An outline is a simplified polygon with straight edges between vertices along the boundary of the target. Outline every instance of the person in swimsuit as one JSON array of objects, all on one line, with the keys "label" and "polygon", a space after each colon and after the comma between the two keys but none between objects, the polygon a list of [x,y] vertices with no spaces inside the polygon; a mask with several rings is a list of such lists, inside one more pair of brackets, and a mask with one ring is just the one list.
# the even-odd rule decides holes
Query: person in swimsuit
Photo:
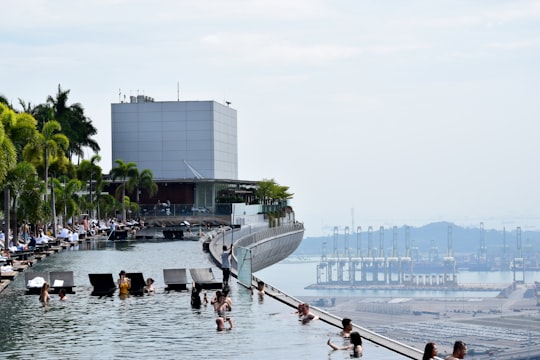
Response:
[{"label": "person in swimsuit", "polygon": [[309,304],[305,303],[304,302],[302,309],[302,315],[300,321],[301,319],[302,324],[307,324],[313,320],[318,320],[319,318],[320,317],[310,312],[310,309]]},{"label": "person in swimsuit", "polygon": [[152,278],[147,278],[146,283],[146,284],[144,287],[144,293],[148,293],[149,295],[155,293],[155,289],[153,285],[154,281]]},{"label": "person in swimsuit", "polygon": [[42,286],[39,298],[39,301],[46,305],[49,303],[50,299],[49,291],[50,287],[50,286],[46,281]]},{"label": "person in swimsuit", "polygon": [[231,312],[232,308],[225,295],[221,294],[218,298],[216,309],[218,317],[216,318],[217,331],[221,331],[226,330],[225,325],[228,321],[229,325],[228,331],[233,329],[233,320],[231,317],[227,316],[227,312]]},{"label": "person in swimsuit", "polygon": [[119,295],[122,297],[127,297],[130,293],[131,284],[131,280],[126,276],[126,272],[123,270],[119,273],[118,285],[119,289]]},{"label": "person in swimsuit", "polygon": [[351,333],[353,329],[352,320],[348,318],[343,318],[342,321],[343,330],[339,333],[339,335],[345,338],[349,338]]},{"label": "person in swimsuit", "polygon": [[328,339],[327,344],[334,350],[353,350],[351,357],[356,358],[362,357],[363,352],[362,345],[362,339],[359,333],[357,332],[351,332],[350,335],[350,340],[351,344],[346,346],[341,347],[336,345],[331,342],[331,339]]},{"label": "person in swimsuit", "polygon": [[433,342],[428,342],[425,346],[424,354],[423,355],[422,360],[431,360],[438,356],[438,350],[437,345]]},{"label": "person in swimsuit", "polygon": [[63,301],[67,300],[67,297],[65,289],[60,289],[58,294],[61,301]]},{"label": "person in swimsuit", "polygon": [[464,359],[467,354],[467,345],[462,341],[456,341],[454,344],[453,353],[445,358],[445,360],[457,360]]}]

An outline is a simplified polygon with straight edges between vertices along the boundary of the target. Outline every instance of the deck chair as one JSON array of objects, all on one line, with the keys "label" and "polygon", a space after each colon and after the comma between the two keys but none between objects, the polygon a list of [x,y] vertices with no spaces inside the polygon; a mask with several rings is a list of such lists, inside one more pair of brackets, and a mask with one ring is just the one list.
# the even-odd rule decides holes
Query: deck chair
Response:
[{"label": "deck chair", "polygon": [[91,284],[94,288],[91,294],[93,296],[112,296],[116,289],[116,285],[113,279],[113,275],[110,273],[105,274],[88,274]]},{"label": "deck chair", "polygon": [[49,283],[49,273],[47,272],[28,271],[24,273],[25,275],[25,282],[28,294],[39,294],[44,281]]},{"label": "deck chair", "polygon": [[51,271],[49,274],[51,288],[53,288],[53,293],[59,293],[60,289],[64,289],[68,293],[73,293],[74,282],[73,271]]},{"label": "deck chair", "polygon": [[222,289],[222,282],[217,280],[216,280],[211,268],[191,268],[190,271],[191,276],[195,284],[199,284],[203,289]]},{"label": "deck chair", "polygon": [[187,277],[187,273],[185,267],[180,269],[163,269],[164,282],[167,286],[165,290],[168,291],[173,290],[178,291],[187,290],[187,286],[188,282]]},{"label": "deck chair", "polygon": [[142,296],[144,293],[144,286],[146,285],[145,280],[142,273],[127,273],[126,276],[127,277],[131,280],[131,284],[130,293],[132,295]]}]

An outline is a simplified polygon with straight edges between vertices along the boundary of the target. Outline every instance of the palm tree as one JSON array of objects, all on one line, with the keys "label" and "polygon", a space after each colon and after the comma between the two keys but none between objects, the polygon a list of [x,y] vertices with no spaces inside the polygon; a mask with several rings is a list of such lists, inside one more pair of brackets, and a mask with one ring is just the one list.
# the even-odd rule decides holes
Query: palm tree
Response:
[{"label": "palm tree", "polygon": [[8,127],[14,123],[15,113],[2,103],[0,103],[0,187],[4,189],[4,218],[5,248],[7,249],[9,245],[9,203],[10,193],[9,188],[5,186],[5,180],[10,170],[16,166],[17,155],[16,154],[16,149],[5,130]]},{"label": "palm tree", "polygon": [[7,98],[3,95],[0,95],[0,104],[3,104],[9,107],[9,102]]},{"label": "palm tree", "polygon": [[100,149],[99,144],[94,140],[91,137],[97,134],[97,129],[92,125],[92,121],[84,113],[84,107],[79,103],[75,103],[71,105],[67,105],[68,96],[71,90],[62,90],[59,83],[56,97],[48,96],[47,102],[53,109],[54,118],[60,123],[64,133],[69,138],[69,146],[66,152],[67,157],[71,160],[73,156],[77,156],[79,159],[84,156],[84,147],[90,147],[96,154]]},{"label": "palm tree", "polygon": [[131,191],[135,190],[136,196],[136,203],[139,208],[139,198],[141,190],[146,190],[151,197],[156,194],[158,190],[158,186],[153,179],[153,172],[149,169],[145,169],[139,173],[137,168],[137,175],[131,178],[127,185],[127,190]]},{"label": "palm tree", "polygon": [[119,196],[118,192],[121,191],[120,199],[122,207],[122,221],[126,222],[126,208],[125,203],[126,189],[128,181],[132,178],[137,177],[138,171],[137,165],[133,162],[127,163],[118,158],[115,162],[116,162],[117,166],[110,170],[110,174],[112,180],[120,179],[121,183],[117,190],[117,197]]},{"label": "palm tree", "polygon": [[9,109],[6,105],[0,103],[0,184],[3,183],[10,169],[15,168],[17,157],[16,149],[9,135],[11,128],[15,126],[16,122],[16,115],[14,111]]},{"label": "palm tree", "polygon": [[57,206],[56,210],[62,212],[63,216],[63,226],[65,227],[68,218],[73,217],[77,213],[79,209],[78,204],[79,197],[77,192],[82,189],[83,182],[77,179],[69,179],[66,175],[61,177],[53,180],[54,186],[54,190],[58,199]]},{"label": "palm tree", "polygon": [[[69,145],[69,141],[65,135],[61,133],[61,126],[56,120],[48,120],[43,126],[42,132],[38,134],[35,141],[27,144],[23,150],[23,158],[37,166],[43,166],[45,188],[48,189],[49,168],[53,160],[58,168],[66,169],[69,162],[64,155]],[[56,235],[56,222],[55,199],[54,191],[51,190],[51,209],[53,221],[53,234]],[[44,192],[44,202],[47,203],[47,190]]]},{"label": "palm tree", "polygon": [[[36,165],[43,165],[43,170],[44,172],[43,179],[45,183],[45,187],[48,188],[49,167],[51,163],[55,158],[63,156],[69,145],[69,141],[65,135],[59,132],[61,131],[61,126],[56,120],[50,120],[44,124],[42,130],[38,135],[35,142],[27,144],[23,150],[23,158],[26,160],[31,162]],[[43,200],[47,201],[47,194]]]},{"label": "palm tree", "polygon": [[22,161],[17,164],[8,174],[6,185],[6,189],[9,189],[9,193],[11,196],[11,203],[9,208],[14,209],[13,214],[13,225],[14,233],[17,234],[18,214],[20,213],[24,220],[28,221],[30,217],[35,218],[34,214],[39,213],[41,207],[39,204],[33,209],[29,209],[24,206],[20,207],[19,200],[22,197],[31,197],[39,199],[42,192],[43,188],[37,178],[37,172],[34,166],[28,162]]},{"label": "palm tree", "polygon": [[93,182],[95,181],[97,188],[101,184],[103,177],[102,172],[102,168],[96,164],[101,160],[101,156],[97,155],[92,156],[90,160],[83,160],[78,167],[78,175],[79,179],[89,182],[89,212],[92,217],[93,215],[93,203],[94,205],[93,196]]}]

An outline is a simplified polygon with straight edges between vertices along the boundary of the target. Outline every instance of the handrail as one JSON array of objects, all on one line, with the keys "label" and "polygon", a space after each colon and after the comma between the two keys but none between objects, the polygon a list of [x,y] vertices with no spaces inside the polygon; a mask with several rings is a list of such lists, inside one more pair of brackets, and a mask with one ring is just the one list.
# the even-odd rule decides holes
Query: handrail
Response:
[{"label": "handrail", "polygon": [[[422,359],[423,352],[420,350],[392,339],[376,333],[370,330],[357,325],[353,324],[353,328],[361,334],[362,338],[408,358],[413,359]],[[240,237],[234,242],[234,246],[249,247],[259,243],[268,241],[275,236],[297,231],[303,229],[303,224],[296,223],[263,230]],[[276,287],[265,282],[265,293],[275,299],[295,309],[302,301],[287,294]],[[336,327],[341,328],[341,322],[342,318],[336,316],[315,306],[310,306],[311,311],[318,316],[323,322]],[[220,250],[217,245],[221,242],[225,242],[226,231],[224,231],[219,234],[211,238],[209,249],[215,263],[221,265]],[[252,286],[256,288],[260,279],[252,274]],[[235,268],[231,268],[231,274],[237,278],[237,272]]]}]

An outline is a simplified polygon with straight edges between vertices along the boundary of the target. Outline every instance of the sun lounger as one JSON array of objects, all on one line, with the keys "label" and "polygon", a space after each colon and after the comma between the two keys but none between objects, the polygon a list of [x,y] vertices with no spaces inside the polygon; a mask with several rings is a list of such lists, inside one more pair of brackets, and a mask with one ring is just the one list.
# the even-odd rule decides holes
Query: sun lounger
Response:
[{"label": "sun lounger", "polygon": [[146,285],[145,280],[142,273],[127,273],[126,276],[127,277],[131,280],[131,286],[130,293],[131,295],[135,295],[142,296],[144,292],[144,286]]},{"label": "sun lounger", "polygon": [[94,288],[91,295],[96,296],[112,296],[116,289],[116,285],[113,279],[113,275],[110,273],[106,274],[89,274],[90,283]]},{"label": "sun lounger", "polygon": [[44,282],[49,282],[49,273],[47,272],[28,271],[24,272],[25,276],[25,282],[28,294],[39,294],[41,290],[42,286]]},{"label": "sun lounger", "polygon": [[216,280],[211,268],[194,268],[190,269],[190,273],[193,280],[195,284],[199,284],[203,289],[218,289],[222,288],[222,282]]},{"label": "sun lounger", "polygon": [[164,282],[167,286],[165,290],[168,291],[173,290],[178,291],[187,290],[187,286],[188,282],[187,277],[187,273],[185,268],[180,269],[163,269]]},{"label": "sun lounger", "polygon": [[53,271],[49,273],[50,283],[51,288],[53,293],[59,293],[60,289],[64,289],[68,293],[73,293],[74,282],[73,273],[72,271]]},{"label": "sun lounger", "polygon": [[28,250],[22,250],[20,251],[10,252],[10,257],[17,260],[28,260],[34,255],[34,251]]}]

